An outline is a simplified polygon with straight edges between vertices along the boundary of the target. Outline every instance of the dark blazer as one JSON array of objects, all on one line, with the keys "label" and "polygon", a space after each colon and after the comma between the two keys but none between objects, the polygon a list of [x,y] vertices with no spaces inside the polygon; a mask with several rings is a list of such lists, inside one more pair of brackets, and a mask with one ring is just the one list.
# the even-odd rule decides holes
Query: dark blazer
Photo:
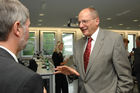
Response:
[{"label": "dark blazer", "polygon": [[136,48],[134,51],[134,69],[135,73],[136,73],[140,74],[140,48]]},{"label": "dark blazer", "polygon": [[130,64],[127,57],[124,46],[123,41],[121,35],[118,34],[114,32],[108,31],[104,31],[101,29],[99,29],[99,32],[96,40],[95,45],[91,53],[89,61],[87,68],[87,70],[85,73],[84,66],[83,56],[84,52],[84,47],[86,42],[86,38],[84,37],[77,41],[74,47],[74,66],[75,68],[80,74],[78,86],[78,93],[132,93],[131,91],[133,87],[133,80],[131,74],[131,69]]},{"label": "dark blazer", "polygon": [[0,93],[43,93],[43,83],[40,75],[37,74],[26,67],[25,67],[22,65],[16,62],[15,61],[13,57],[5,50],[1,48],[0,49]]}]

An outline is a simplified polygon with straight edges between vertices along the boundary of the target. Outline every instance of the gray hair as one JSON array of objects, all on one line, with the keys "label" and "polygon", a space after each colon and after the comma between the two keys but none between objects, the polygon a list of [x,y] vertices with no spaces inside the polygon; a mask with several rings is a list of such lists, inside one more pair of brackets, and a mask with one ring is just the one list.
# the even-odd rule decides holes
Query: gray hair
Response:
[{"label": "gray hair", "polygon": [[8,38],[8,36],[14,23],[17,21],[19,21],[21,26],[24,26],[27,20],[28,18],[29,20],[29,11],[20,1],[16,0],[0,0],[0,41],[6,41]]}]

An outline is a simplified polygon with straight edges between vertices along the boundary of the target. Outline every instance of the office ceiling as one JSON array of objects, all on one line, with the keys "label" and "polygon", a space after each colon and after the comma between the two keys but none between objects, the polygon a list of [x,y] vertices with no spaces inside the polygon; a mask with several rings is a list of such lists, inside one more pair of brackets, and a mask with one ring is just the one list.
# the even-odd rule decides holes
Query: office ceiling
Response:
[{"label": "office ceiling", "polygon": [[102,29],[107,29],[126,30],[140,30],[140,0],[19,0],[29,9],[31,18],[31,27],[68,27],[69,20],[72,18],[72,19],[77,18],[77,16],[80,10],[87,7],[94,7],[98,10],[100,17],[100,27],[104,28]]}]

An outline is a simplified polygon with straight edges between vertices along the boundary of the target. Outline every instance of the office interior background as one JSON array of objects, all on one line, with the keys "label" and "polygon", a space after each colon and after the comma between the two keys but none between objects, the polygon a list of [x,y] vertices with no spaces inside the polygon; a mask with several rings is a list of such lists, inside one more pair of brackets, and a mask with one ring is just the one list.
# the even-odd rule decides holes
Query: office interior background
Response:
[{"label": "office interior background", "polygon": [[79,29],[78,28],[78,22],[77,18],[79,13],[81,9],[88,7],[94,7],[98,10],[100,17],[100,28],[116,32],[120,34],[124,37],[129,39],[130,43],[128,45],[128,52],[132,51],[132,48],[136,47],[135,41],[136,37],[136,36],[140,35],[140,14],[139,9],[140,11],[139,3],[140,5],[140,0],[116,0],[65,0],[19,0],[29,9],[30,13],[31,21],[30,33],[30,37],[26,48],[20,53],[20,57],[25,58],[30,58],[34,55],[33,54],[39,51],[40,51],[46,56],[51,56],[55,46],[56,42],[62,40],[64,43],[64,55],[72,55],[73,53],[73,47],[74,41],[82,37],[83,36]]},{"label": "office interior background", "polygon": [[[29,31],[30,29],[30,37],[28,41],[28,43],[26,47],[23,51],[20,52],[19,57],[20,58],[26,63],[28,59],[34,58],[35,54],[39,54],[51,59],[51,58],[56,42],[62,40],[64,44],[64,47],[63,52],[64,56],[68,56],[73,55],[73,46],[75,41],[79,39],[83,36],[79,28],[78,27],[78,13],[79,13],[81,9],[89,7],[94,7],[98,10],[100,18],[100,27],[107,30],[116,32],[122,35],[122,37],[128,38],[129,42],[128,46],[128,50],[130,53],[134,47],[135,49],[136,45],[135,40],[138,35],[140,35],[140,14],[139,9],[140,11],[139,3],[140,5],[140,0],[20,0],[29,10],[30,11],[30,15],[31,25]],[[75,85],[70,86],[71,87],[75,88]],[[72,93],[77,93],[75,92],[69,92]],[[69,90],[72,91],[74,90]],[[136,93],[138,92],[133,92]]]}]

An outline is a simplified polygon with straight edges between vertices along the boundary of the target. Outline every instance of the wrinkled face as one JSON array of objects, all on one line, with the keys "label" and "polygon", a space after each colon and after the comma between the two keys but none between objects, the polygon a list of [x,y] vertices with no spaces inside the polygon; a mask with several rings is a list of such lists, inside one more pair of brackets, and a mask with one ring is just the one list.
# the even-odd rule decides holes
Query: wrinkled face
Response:
[{"label": "wrinkled face", "polygon": [[22,36],[19,43],[19,50],[21,50],[25,48],[29,37],[29,30],[30,20],[28,19],[25,24],[22,28],[22,33],[23,31]]},{"label": "wrinkled face", "polygon": [[89,37],[97,30],[99,23],[99,17],[95,17],[93,13],[92,13],[87,9],[82,10],[79,14],[78,19],[79,23],[79,27],[81,31],[83,34],[84,35],[88,37]]}]

